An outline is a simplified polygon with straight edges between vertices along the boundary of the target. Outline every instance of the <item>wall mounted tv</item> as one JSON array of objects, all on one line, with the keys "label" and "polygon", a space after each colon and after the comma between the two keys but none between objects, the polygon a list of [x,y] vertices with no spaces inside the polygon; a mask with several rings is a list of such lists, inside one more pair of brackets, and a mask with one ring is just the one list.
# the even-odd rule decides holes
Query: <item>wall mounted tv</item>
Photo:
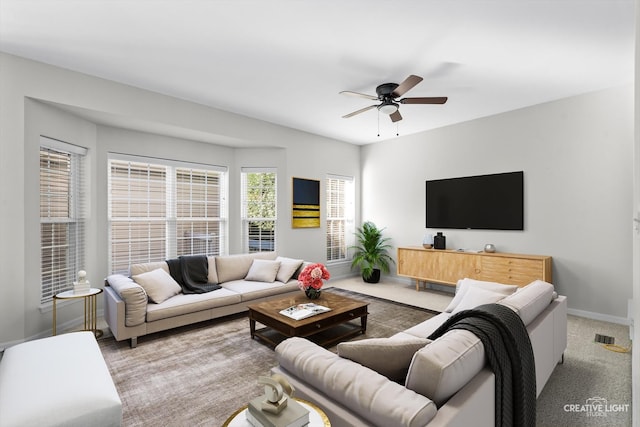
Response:
[{"label": "wall mounted tv", "polygon": [[524,190],[523,171],[513,172],[426,181],[426,228],[471,229],[502,230],[524,230]]}]

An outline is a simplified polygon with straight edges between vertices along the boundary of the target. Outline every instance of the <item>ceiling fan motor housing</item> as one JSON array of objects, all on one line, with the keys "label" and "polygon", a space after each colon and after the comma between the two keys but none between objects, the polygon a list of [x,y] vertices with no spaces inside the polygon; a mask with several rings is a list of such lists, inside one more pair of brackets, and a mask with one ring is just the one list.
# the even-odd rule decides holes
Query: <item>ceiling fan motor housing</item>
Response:
[{"label": "ceiling fan motor housing", "polygon": [[392,95],[395,90],[399,85],[396,83],[385,83],[380,85],[376,87],[376,92],[380,101],[384,101],[386,99],[391,99],[395,98]]}]

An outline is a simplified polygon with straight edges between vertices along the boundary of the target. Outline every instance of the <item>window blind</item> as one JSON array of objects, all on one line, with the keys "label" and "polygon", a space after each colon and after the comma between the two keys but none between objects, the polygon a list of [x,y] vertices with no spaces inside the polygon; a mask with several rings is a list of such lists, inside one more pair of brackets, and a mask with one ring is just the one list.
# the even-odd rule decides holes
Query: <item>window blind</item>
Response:
[{"label": "window blind", "polygon": [[41,284],[41,304],[49,303],[55,294],[71,289],[76,276],[76,272],[83,269],[85,248],[85,228],[87,213],[86,195],[84,174],[87,149],[48,138],[41,137],[39,177],[40,184]]},{"label": "window blind", "polygon": [[272,251],[276,250],[277,193],[277,170],[269,168],[242,168],[241,183],[242,192],[241,196],[242,212],[242,243],[244,252],[251,252]]},{"label": "window blind", "polygon": [[354,187],[353,178],[333,175],[328,175],[326,179],[326,210],[327,214],[326,221],[327,225],[326,246],[327,261],[334,261],[347,260],[347,248],[353,244],[354,200]]},{"label": "window blind", "polygon": [[161,261],[181,255],[201,254],[206,255],[218,255],[223,253],[226,247],[226,169],[218,167],[149,159],[126,156],[113,156],[109,161],[109,193],[110,251],[110,269],[112,273],[127,273],[131,264]]}]

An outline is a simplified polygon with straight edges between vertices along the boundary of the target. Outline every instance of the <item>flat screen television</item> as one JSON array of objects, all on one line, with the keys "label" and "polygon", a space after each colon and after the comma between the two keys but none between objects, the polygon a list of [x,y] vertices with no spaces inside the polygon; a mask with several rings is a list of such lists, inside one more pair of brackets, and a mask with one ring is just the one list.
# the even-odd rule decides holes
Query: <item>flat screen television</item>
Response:
[{"label": "flat screen television", "polygon": [[465,229],[510,230],[524,230],[524,186],[523,171],[513,172],[426,181],[426,228]]}]

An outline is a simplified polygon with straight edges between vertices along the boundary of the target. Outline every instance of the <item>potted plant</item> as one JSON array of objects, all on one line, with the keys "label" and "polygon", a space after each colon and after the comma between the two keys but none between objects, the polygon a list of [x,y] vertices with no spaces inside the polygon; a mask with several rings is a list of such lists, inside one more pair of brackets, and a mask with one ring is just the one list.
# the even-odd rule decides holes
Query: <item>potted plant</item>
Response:
[{"label": "potted plant", "polygon": [[391,247],[387,242],[391,239],[381,236],[384,229],[378,229],[373,222],[368,221],[356,230],[355,234],[358,244],[350,247],[350,249],[354,249],[355,251],[352,261],[351,268],[358,266],[361,270],[363,280],[368,283],[379,283],[381,269],[384,273],[389,273],[390,267],[394,262],[388,252]]}]

